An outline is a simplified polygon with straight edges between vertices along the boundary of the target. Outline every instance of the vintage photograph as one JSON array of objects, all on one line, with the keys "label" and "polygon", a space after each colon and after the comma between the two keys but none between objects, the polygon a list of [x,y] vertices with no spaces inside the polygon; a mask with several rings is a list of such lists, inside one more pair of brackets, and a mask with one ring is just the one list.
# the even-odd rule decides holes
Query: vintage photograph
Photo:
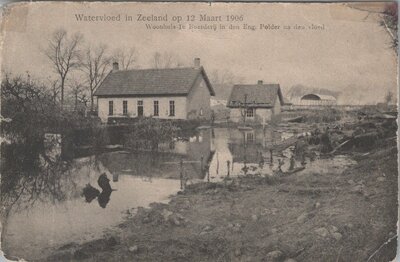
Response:
[{"label": "vintage photograph", "polygon": [[370,262],[396,261],[398,208],[398,149],[397,145],[398,89],[398,2],[286,3],[193,3],[63,2],[31,2],[3,5],[1,16],[1,152],[0,181],[1,261],[163,261]]}]

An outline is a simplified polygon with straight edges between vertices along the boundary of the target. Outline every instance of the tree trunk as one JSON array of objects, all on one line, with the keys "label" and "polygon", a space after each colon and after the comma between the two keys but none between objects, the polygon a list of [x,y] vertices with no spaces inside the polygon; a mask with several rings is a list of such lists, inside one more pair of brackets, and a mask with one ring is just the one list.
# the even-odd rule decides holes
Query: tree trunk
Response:
[{"label": "tree trunk", "polygon": [[91,111],[92,113],[94,109],[93,106],[94,108],[94,103],[93,90],[91,87],[90,89],[91,95],[90,93],[91,97],[90,95],[91,101]]},{"label": "tree trunk", "polygon": [[75,111],[77,111],[78,107],[78,94],[76,91],[75,96]]},{"label": "tree trunk", "polygon": [[61,101],[60,99],[61,103],[61,107],[63,110],[64,98],[64,87],[65,79],[63,76],[61,79]]}]

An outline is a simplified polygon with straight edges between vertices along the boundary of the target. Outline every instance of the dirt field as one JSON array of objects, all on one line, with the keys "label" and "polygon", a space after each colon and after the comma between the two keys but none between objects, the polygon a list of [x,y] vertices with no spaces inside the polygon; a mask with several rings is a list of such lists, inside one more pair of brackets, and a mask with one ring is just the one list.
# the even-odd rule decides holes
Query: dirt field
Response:
[{"label": "dirt field", "polygon": [[[353,127],[348,128],[354,133],[350,142],[351,151],[340,153],[350,155],[355,162],[342,173],[331,169],[321,173],[304,171],[286,176],[282,174],[271,177],[251,176],[228,179],[222,183],[201,183],[190,186],[184,191],[172,198],[169,204],[154,204],[148,209],[140,208],[135,215],[129,215],[118,231],[112,232],[105,238],[80,245],[71,244],[61,248],[59,252],[48,258],[49,261],[206,261],[390,261],[394,259],[396,251],[397,191],[398,184],[397,159],[397,148],[393,133],[379,128],[388,124],[366,124],[362,132]],[[331,134],[331,141],[335,148],[346,140],[345,131],[335,137]],[[365,140],[374,142],[366,147],[360,141],[359,131],[367,137],[374,132],[379,134]],[[333,158],[332,154],[321,156],[328,159]],[[388,244],[382,245],[389,240]]]}]

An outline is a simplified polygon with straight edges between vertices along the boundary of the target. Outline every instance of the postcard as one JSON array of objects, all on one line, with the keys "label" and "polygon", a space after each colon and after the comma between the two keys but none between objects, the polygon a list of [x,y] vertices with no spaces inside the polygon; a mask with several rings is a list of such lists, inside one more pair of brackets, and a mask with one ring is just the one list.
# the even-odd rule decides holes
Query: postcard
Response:
[{"label": "postcard", "polygon": [[1,17],[1,181],[0,185],[1,257],[10,261],[281,261],[395,261],[397,252],[398,190],[398,149],[397,145],[398,89],[398,2],[283,3],[185,2],[31,2],[4,5]]}]

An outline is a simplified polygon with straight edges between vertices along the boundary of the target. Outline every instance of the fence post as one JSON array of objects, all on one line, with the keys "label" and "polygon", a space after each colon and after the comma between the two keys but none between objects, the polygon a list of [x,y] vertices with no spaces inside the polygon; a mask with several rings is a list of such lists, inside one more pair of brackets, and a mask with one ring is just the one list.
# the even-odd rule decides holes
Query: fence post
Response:
[{"label": "fence post", "polygon": [[204,158],[202,154],[201,158],[200,162],[201,160],[201,169],[202,175],[204,171],[203,168],[204,170],[203,164],[203,160]]},{"label": "fence post", "polygon": [[182,191],[183,187],[183,161],[181,157],[180,162],[180,188]]}]

